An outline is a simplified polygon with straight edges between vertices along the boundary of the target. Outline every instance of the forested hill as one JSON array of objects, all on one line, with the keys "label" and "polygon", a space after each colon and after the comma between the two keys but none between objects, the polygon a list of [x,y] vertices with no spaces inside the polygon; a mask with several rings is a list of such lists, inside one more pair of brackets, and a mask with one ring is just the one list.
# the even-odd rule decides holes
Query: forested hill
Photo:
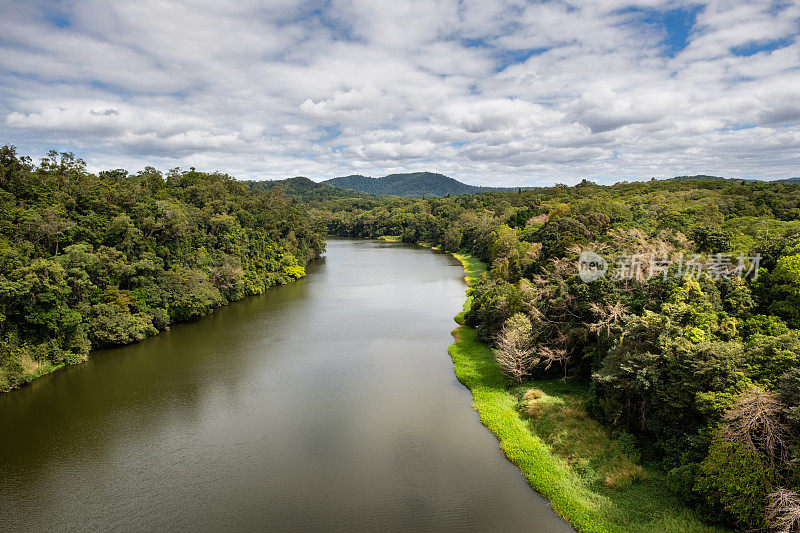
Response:
[{"label": "forested hill", "polygon": [[493,190],[508,191],[513,189],[479,187],[468,185],[443,175],[425,172],[421,173],[388,175],[382,178],[373,178],[357,175],[334,178],[321,182],[315,182],[305,177],[296,177],[280,180],[245,181],[252,189],[267,190],[273,187],[279,187],[289,196],[305,203],[348,198],[374,198],[378,196],[395,196],[416,198],[471,194]]},{"label": "forested hill", "polygon": [[275,187],[282,189],[288,196],[304,203],[331,200],[339,198],[348,198],[371,197],[375,195],[342,188],[325,183],[315,182],[305,177],[295,177],[282,180],[243,181],[250,187],[256,190],[269,190]]},{"label": "forested hill", "polygon": [[362,192],[381,195],[392,195],[406,197],[438,197],[452,195],[475,194],[493,189],[486,187],[482,187],[465,184],[447,176],[440,174],[428,172],[419,172],[415,173],[391,174],[378,179],[360,175],[353,175],[329,179],[323,182],[330,185]]},{"label": "forested hill", "polygon": [[[410,198],[441,197],[490,192],[514,192],[522,190],[546,189],[542,187],[484,187],[468,185],[441,174],[426,172],[414,173],[394,174],[379,178],[373,178],[361,175],[353,175],[329,179],[322,182],[315,182],[305,177],[297,177],[280,180],[244,181],[252,188],[259,190],[267,190],[277,186],[284,190],[287,195],[303,203],[323,202],[330,200],[359,198],[376,200],[378,196],[396,196]],[[753,181],[702,175],[680,176],[670,179],[678,181]],[[800,178],[792,178],[779,181],[784,183],[799,182]]]},{"label": "forested hill", "polygon": [[279,189],[255,190],[225,174],[173,170],[164,175],[150,166],[132,176],[122,169],[90,174],[82,161],[69,154],[52,152],[36,166],[28,157],[18,157],[13,147],[0,147],[0,391],[7,390],[66,364],[82,362],[92,348],[136,342],[167,328],[172,323],[208,315],[214,308],[304,276],[306,263],[324,250],[324,232],[312,223],[307,214]]}]

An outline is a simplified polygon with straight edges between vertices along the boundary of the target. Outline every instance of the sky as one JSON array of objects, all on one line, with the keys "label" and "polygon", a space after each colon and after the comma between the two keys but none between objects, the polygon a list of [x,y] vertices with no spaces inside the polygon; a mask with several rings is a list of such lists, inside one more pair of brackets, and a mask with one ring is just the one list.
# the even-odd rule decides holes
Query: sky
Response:
[{"label": "sky", "polygon": [[395,172],[434,171],[477,185],[544,185],[589,179],[600,183],[696,174],[773,179],[800,176],[800,1],[690,1],[350,0],[305,1],[133,0],[0,0],[0,140],[37,159],[51,149],[72,152],[86,161],[89,170],[194,167],[247,179],[278,179],[301,175],[317,180],[351,174],[380,176]]}]

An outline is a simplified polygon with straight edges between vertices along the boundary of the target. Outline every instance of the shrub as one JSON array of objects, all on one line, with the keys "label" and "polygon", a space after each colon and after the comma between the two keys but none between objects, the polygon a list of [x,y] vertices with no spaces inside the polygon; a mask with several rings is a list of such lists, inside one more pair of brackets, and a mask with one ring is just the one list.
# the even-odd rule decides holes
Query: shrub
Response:
[{"label": "shrub", "polygon": [[529,401],[533,400],[537,400],[545,396],[545,393],[541,389],[535,388],[527,390],[523,397],[524,399]]},{"label": "shrub", "polygon": [[647,474],[643,467],[633,462],[630,458],[625,457],[620,459],[619,464],[615,465],[612,471],[605,476],[603,483],[606,487],[617,490],[621,490],[628,487],[637,481],[641,481],[647,479]]},{"label": "shrub", "polygon": [[765,509],[775,476],[774,472],[765,456],[742,444],[729,442],[717,434],[706,458],[701,465],[701,475],[696,485],[695,489],[704,494],[711,505],[721,505],[733,520],[742,527],[751,528],[766,528]]}]

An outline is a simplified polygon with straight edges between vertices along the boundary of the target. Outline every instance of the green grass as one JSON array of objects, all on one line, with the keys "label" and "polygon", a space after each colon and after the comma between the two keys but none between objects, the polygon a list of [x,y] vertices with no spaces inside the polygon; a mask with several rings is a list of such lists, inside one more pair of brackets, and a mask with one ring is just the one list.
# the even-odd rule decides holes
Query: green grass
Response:
[{"label": "green grass", "polygon": [[[724,531],[702,523],[692,511],[667,490],[662,474],[644,469],[625,452],[631,449],[611,437],[608,429],[589,417],[584,407],[587,392],[579,385],[550,380],[512,386],[499,370],[490,347],[477,339],[475,330],[464,325],[462,312],[455,318],[461,325],[452,332],[457,341],[448,349],[454,363],[456,376],[472,393],[475,407],[482,421],[498,439],[503,453],[520,469],[532,488],[548,499],[556,512],[581,532],[703,532]],[[485,270],[485,266],[472,256],[455,254],[464,266],[468,283]],[[531,389],[540,389],[533,400],[526,400],[524,395]]]},{"label": "green grass", "polygon": [[[591,488],[603,492],[607,487],[616,490],[624,489],[637,482],[651,479],[652,475],[638,464],[638,455],[633,442],[627,443],[611,438],[608,428],[590,417],[584,406],[589,396],[583,387],[558,380],[527,382],[510,390],[518,399],[518,409],[523,419],[527,421],[529,429],[546,443],[552,452],[565,459],[569,465]],[[531,391],[536,391],[535,398],[529,398]]]},{"label": "green grass", "polygon": [[471,285],[475,283],[480,274],[486,272],[487,269],[486,264],[481,261],[477,258],[469,254],[453,253],[452,255],[461,262],[466,275],[465,280],[468,285]]},{"label": "green grass", "polygon": [[431,243],[419,241],[417,244],[424,247],[439,251],[441,248]]},{"label": "green grass", "polygon": [[388,242],[402,242],[402,236],[398,235],[387,235],[385,236],[381,236],[377,239],[382,240]]}]

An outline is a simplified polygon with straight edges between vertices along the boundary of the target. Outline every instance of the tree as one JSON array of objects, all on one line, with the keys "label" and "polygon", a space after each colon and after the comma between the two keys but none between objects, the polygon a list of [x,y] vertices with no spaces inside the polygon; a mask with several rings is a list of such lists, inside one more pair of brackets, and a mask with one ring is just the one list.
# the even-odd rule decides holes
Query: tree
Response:
[{"label": "tree", "polygon": [[773,289],[772,303],[769,307],[771,311],[783,317],[791,326],[796,328],[800,327],[800,253],[779,258],[771,278],[775,285]]},{"label": "tree", "polygon": [[769,505],[767,509],[767,518],[770,524],[771,530],[776,533],[795,533],[800,532],[800,494],[793,491],[782,488],[769,495]]},{"label": "tree", "polygon": [[793,330],[778,336],[755,335],[747,345],[745,363],[748,376],[755,381],[768,388],[773,388],[784,374],[794,368],[800,368],[800,331]]},{"label": "tree", "polygon": [[531,323],[527,316],[521,313],[516,313],[505,322],[497,340],[497,348],[495,352],[495,357],[502,372],[518,382],[522,382],[523,378],[530,375],[538,359],[531,344],[530,336],[532,329]]},{"label": "tree", "polygon": [[730,516],[731,520],[742,528],[763,530],[767,525],[765,509],[775,480],[774,470],[770,468],[768,461],[760,454],[739,443],[733,443],[718,434],[710,446],[708,455],[701,465],[701,474],[695,487],[713,506],[719,506]]},{"label": "tree", "polygon": [[144,313],[133,314],[118,305],[103,303],[93,306],[89,336],[94,347],[99,347],[117,344],[125,344],[140,341],[149,336],[158,333],[152,322],[152,317]]},{"label": "tree", "polygon": [[788,447],[790,440],[790,433],[782,418],[782,414],[785,408],[775,393],[757,387],[753,387],[744,392],[733,406],[725,413],[722,434],[723,438],[732,443],[741,444],[755,453],[762,453],[768,460],[771,466],[777,468],[784,467],[788,461]]},{"label": "tree", "polygon": [[702,475],[698,482],[698,489],[704,492],[712,504],[719,504],[731,515],[735,522],[745,527],[760,528],[766,526],[768,501],[788,464],[789,431],[782,418],[784,406],[775,394],[757,387],[753,387],[744,392],[726,413],[710,447],[708,455],[701,465]]},{"label": "tree", "polygon": [[716,253],[729,251],[732,243],[732,233],[729,231],[703,225],[695,228],[692,232],[691,237],[694,241],[698,251]]},{"label": "tree", "polygon": [[493,279],[483,276],[472,290],[473,298],[469,309],[465,314],[465,320],[468,326],[476,327],[480,338],[489,341],[494,339],[508,319],[523,309],[523,295],[518,287],[501,279]]}]

